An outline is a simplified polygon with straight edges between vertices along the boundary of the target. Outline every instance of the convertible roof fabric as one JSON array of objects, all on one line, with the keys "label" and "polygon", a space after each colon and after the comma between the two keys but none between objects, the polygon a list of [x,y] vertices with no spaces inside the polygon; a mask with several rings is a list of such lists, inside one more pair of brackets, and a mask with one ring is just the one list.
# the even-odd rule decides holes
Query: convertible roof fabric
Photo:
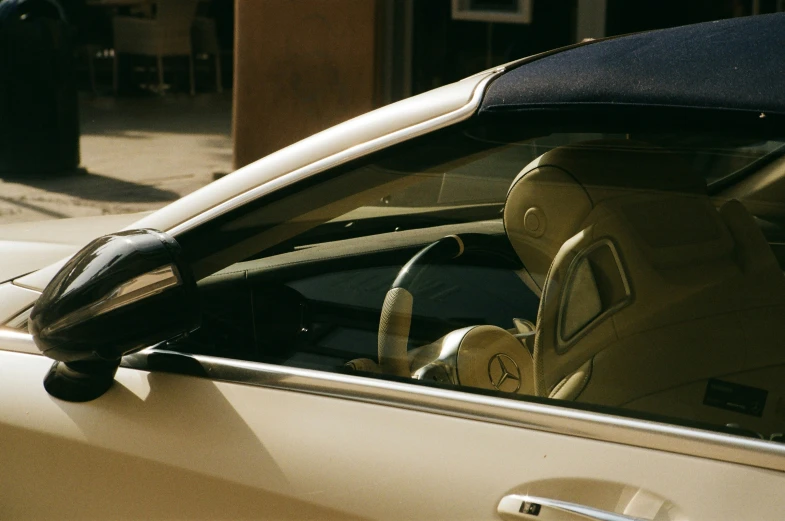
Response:
[{"label": "convertible roof fabric", "polygon": [[569,49],[525,63],[502,75],[488,87],[480,108],[481,112],[598,105],[607,106],[612,105],[711,108],[785,114],[785,13],[732,19],[654,31],[594,42]]}]

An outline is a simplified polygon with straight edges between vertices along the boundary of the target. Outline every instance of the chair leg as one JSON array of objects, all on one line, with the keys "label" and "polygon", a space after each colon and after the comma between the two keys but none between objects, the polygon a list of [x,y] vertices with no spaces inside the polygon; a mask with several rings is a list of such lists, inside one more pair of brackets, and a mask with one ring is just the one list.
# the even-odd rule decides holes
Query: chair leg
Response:
[{"label": "chair leg", "polygon": [[113,87],[114,95],[117,96],[119,88],[119,78],[118,53],[115,51],[113,55]]},{"label": "chair leg", "polygon": [[154,65],[148,65],[146,62],[144,68],[145,76],[144,80],[145,82],[145,87],[152,90],[153,81],[153,76],[157,74],[158,70],[157,57],[153,57]]},{"label": "chair leg", "polygon": [[193,53],[189,53],[189,73],[190,91],[190,95],[193,96],[195,95],[195,89],[194,66],[194,58]]},{"label": "chair leg", "polygon": [[88,46],[86,52],[87,52],[88,70],[91,88],[93,96],[97,95],[94,60],[95,56],[95,50],[90,46]]},{"label": "chair leg", "polygon": [[216,82],[216,89],[218,93],[223,93],[222,82],[222,73],[220,52],[219,50],[215,55]]},{"label": "chair leg", "polygon": [[157,55],[157,64],[159,84],[158,86],[159,90],[159,95],[164,96],[164,76],[163,59],[161,55]]}]

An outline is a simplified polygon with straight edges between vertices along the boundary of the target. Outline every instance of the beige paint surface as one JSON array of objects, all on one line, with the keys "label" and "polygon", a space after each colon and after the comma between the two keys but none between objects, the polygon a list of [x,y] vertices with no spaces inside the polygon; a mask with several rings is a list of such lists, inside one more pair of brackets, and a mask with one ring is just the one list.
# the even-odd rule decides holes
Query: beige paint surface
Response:
[{"label": "beige paint surface", "polygon": [[168,374],[120,368],[115,385],[102,397],[87,403],[69,403],[48,396],[41,383],[52,362],[43,356],[0,351],[0,491],[0,519],[267,519],[338,519],[500,521],[495,508],[506,494],[527,494],[580,503],[657,521],[780,521],[785,507],[785,474],[769,470],[523,428],[310,394]]},{"label": "beige paint surface", "polygon": [[236,46],[234,125],[234,164],[236,169],[292,143],[373,108],[374,90],[376,2],[365,0],[299,0],[295,3],[272,0],[237,0],[236,5]]}]

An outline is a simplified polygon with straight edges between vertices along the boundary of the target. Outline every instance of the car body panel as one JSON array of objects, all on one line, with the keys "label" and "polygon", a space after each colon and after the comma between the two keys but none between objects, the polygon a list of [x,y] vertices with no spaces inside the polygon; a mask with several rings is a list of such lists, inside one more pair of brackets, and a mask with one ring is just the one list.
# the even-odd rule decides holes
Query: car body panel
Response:
[{"label": "car body panel", "polygon": [[3,253],[3,258],[0,264],[0,281],[7,281],[35,271],[74,253],[89,241],[101,235],[115,231],[135,222],[149,214],[150,212],[132,214],[88,217],[6,224],[0,226],[0,249]]},{"label": "car body panel", "polygon": [[40,295],[40,292],[19,286],[10,282],[8,283],[0,284],[0,324],[5,323],[14,317],[19,314],[20,310],[28,309],[34,303]]},{"label": "car body panel", "polygon": [[0,281],[7,281],[45,266],[56,260],[72,255],[78,250],[79,246],[63,244],[44,243],[29,241],[0,241],[0,248],[3,252],[3,261],[0,270]]},{"label": "car body panel", "polygon": [[39,270],[18,278],[13,281],[14,284],[36,291],[41,292],[68,260],[70,256],[61,259]]},{"label": "car body panel", "polygon": [[[663,509],[672,513],[667,519],[747,520],[754,504],[755,519],[777,519],[785,506],[785,474],[739,465],[522,428],[313,394],[229,383],[167,373],[120,369],[111,391],[91,403],[69,403],[50,398],[40,383],[51,362],[42,356],[0,352],[0,394],[13,398],[0,401],[0,444],[15,448],[0,455],[3,518],[41,518],[57,511],[60,518],[233,519],[497,519],[496,504],[507,494],[533,491],[560,499],[611,506],[642,492],[656,499],[631,514],[652,516]],[[73,501],[89,490],[91,501]],[[581,490],[568,486],[578,480]]]}]

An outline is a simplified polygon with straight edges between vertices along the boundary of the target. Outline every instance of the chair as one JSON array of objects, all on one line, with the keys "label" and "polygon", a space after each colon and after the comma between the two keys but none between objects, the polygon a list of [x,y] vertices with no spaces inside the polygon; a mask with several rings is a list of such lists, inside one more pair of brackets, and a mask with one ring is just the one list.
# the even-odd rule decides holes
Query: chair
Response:
[{"label": "chair", "polygon": [[129,17],[117,17],[113,18],[115,56],[114,61],[114,89],[116,94],[118,89],[118,54],[130,54],[152,56],[156,57],[159,83],[159,88],[163,93],[164,79],[163,56],[189,56],[189,75],[191,96],[195,93],[194,78],[194,66],[191,35],[191,27],[194,20],[199,0],[161,0],[156,3],[156,14],[154,19],[145,19]]},{"label": "chair", "polygon": [[[542,292],[534,345],[534,386],[539,396],[626,408],[720,424],[738,420],[733,414],[704,403],[704,393],[711,378],[723,378],[747,386],[770,388],[785,374],[785,354],[778,331],[785,320],[785,278],[761,230],[741,203],[727,200],[718,210],[706,193],[705,183],[674,154],[641,144],[605,141],[553,149],[525,168],[510,188],[504,215],[505,226],[513,246],[529,272],[531,286]],[[775,432],[778,419],[770,409],[746,423],[759,432]]]},{"label": "chair", "polygon": [[199,16],[194,20],[191,31],[193,50],[193,54],[198,56],[202,54],[213,55],[215,63],[216,85],[216,91],[219,93],[223,92],[222,83],[221,50],[217,34],[216,24],[214,20],[210,18]]}]

